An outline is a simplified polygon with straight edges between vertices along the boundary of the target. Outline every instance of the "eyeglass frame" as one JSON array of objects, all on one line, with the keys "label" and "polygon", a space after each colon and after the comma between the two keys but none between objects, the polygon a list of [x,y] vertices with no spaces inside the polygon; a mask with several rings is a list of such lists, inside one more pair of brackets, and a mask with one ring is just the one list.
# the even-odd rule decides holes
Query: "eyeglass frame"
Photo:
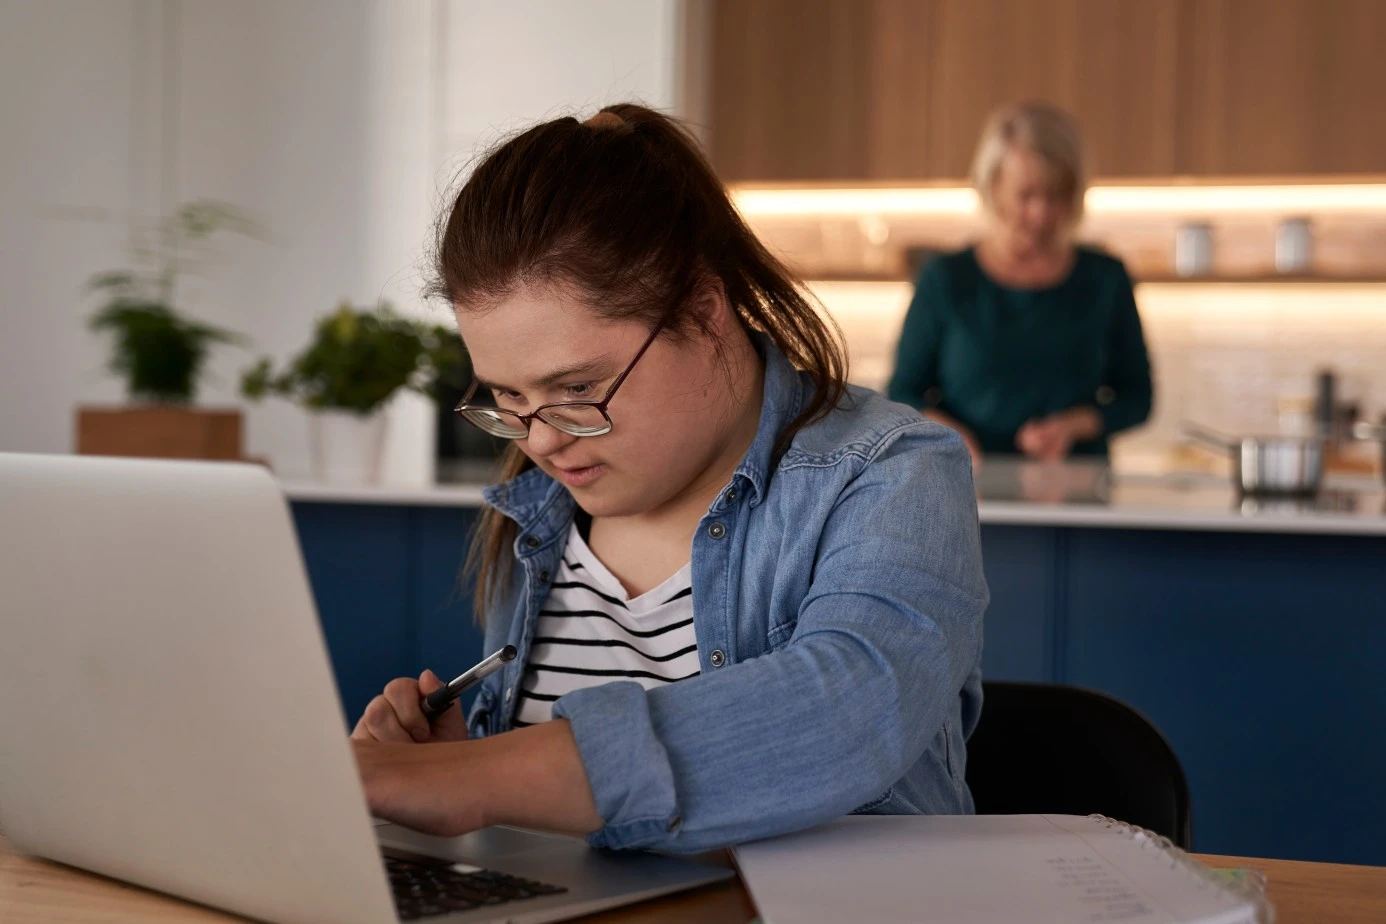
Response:
[{"label": "eyeglass frame", "polygon": [[[533,421],[537,419],[567,435],[582,438],[606,435],[612,431],[614,424],[607,409],[618,390],[667,324],[672,313],[666,312],[657,323],[630,363],[618,376],[600,401],[585,401],[555,402],[541,405],[532,412],[525,414],[498,407],[467,404],[481,386],[480,381],[474,378],[472,384],[453,411],[462,419],[483,432],[501,439],[516,440],[529,437]],[[607,428],[599,433],[575,434],[540,417],[541,412],[551,408],[570,408],[575,406],[595,408],[607,422]],[[464,412],[470,410],[499,412],[517,419],[525,428],[525,436],[508,437],[493,433],[465,416]]]}]

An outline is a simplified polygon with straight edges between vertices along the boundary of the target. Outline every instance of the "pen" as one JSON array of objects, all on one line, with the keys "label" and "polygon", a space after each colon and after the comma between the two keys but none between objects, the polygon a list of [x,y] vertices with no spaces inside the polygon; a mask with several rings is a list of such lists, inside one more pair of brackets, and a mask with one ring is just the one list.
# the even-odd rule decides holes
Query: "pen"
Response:
[{"label": "pen", "polygon": [[431,719],[445,711],[458,697],[464,691],[497,671],[506,663],[515,659],[517,652],[515,646],[508,645],[491,655],[444,686],[422,698],[421,707],[425,715]]}]

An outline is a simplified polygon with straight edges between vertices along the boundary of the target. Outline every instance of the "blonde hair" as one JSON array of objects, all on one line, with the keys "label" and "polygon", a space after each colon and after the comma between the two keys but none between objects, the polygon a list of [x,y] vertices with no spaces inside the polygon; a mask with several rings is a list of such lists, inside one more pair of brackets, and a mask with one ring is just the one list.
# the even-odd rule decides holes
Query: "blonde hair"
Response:
[{"label": "blonde hair", "polygon": [[1081,217],[1089,173],[1080,132],[1075,121],[1060,109],[1047,103],[1031,101],[1006,106],[992,113],[983,129],[972,165],[971,181],[986,209],[993,212],[992,190],[1001,161],[1007,151],[1014,146],[1034,152],[1052,167],[1062,187],[1069,193],[1071,221],[1076,224]]}]

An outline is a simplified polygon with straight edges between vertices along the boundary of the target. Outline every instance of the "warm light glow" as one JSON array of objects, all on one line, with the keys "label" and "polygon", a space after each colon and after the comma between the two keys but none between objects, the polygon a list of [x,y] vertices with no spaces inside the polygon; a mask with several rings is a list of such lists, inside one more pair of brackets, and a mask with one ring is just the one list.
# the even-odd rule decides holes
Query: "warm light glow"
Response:
[{"label": "warm light glow", "polygon": [[740,211],[748,217],[815,215],[851,215],[938,214],[969,215],[977,209],[977,195],[969,188],[829,189],[770,189],[734,188],[731,195]]},{"label": "warm light glow", "polygon": [[[1185,215],[1386,212],[1386,183],[1358,183],[1337,185],[1102,186],[1089,188],[1085,201],[1087,212],[1094,215],[1131,214],[1174,214]],[[914,215],[969,215],[977,210],[977,195],[968,187],[796,189],[733,187],[732,194],[739,209],[748,217],[805,216]]]}]

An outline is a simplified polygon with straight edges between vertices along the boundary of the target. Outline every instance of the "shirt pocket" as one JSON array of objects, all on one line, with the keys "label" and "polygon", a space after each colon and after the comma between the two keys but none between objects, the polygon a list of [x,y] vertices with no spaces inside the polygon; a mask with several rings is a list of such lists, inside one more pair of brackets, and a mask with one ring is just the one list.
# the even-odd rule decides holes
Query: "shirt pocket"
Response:
[{"label": "shirt pocket", "polygon": [[767,645],[770,650],[778,650],[789,643],[797,624],[797,620],[792,618],[770,628],[767,635]]},{"label": "shirt pocket", "polygon": [[479,691],[468,720],[468,735],[472,738],[482,738],[491,734],[493,723],[493,714],[498,697],[496,689],[488,683]]}]

